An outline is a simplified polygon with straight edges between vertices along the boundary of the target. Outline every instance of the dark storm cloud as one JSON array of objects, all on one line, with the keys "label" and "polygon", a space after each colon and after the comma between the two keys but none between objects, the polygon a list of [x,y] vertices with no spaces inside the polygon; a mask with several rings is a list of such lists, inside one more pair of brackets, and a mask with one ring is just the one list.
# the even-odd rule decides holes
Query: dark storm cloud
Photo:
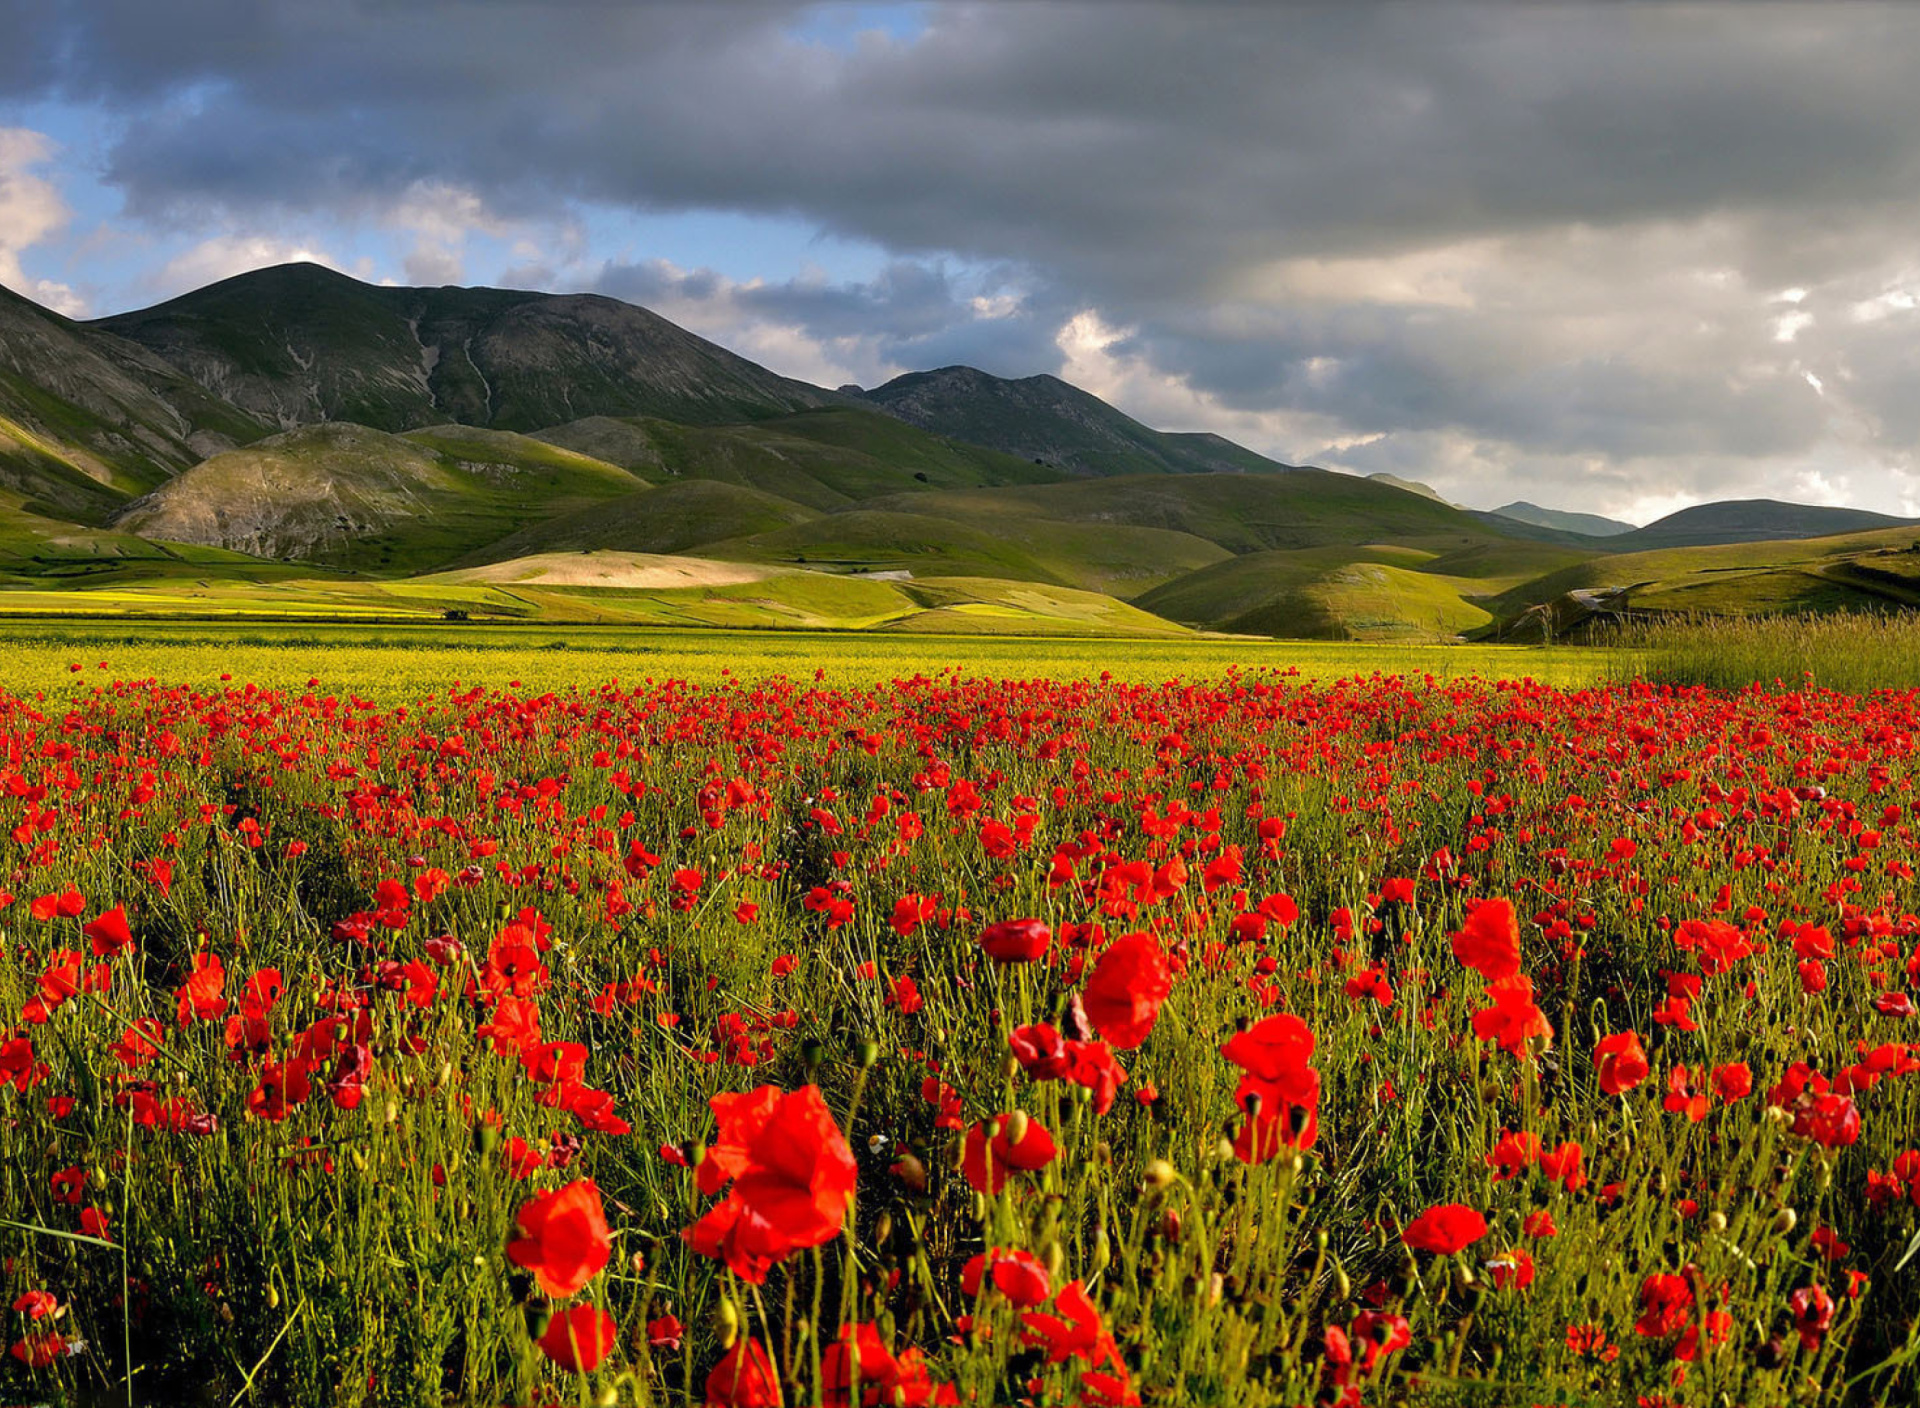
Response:
[{"label": "dark storm cloud", "polygon": [[[876,243],[901,259],[869,287],[730,286],[732,304],[827,340],[868,338],[868,356],[917,365],[964,356],[1022,372],[1060,365],[1059,321],[1084,307],[1127,334],[1108,351],[1233,409],[1310,414],[1359,434],[1452,432],[1524,455],[1794,457],[1818,441],[1834,407],[1890,455],[1909,426],[1905,313],[1856,343],[1837,293],[1919,266],[1920,6],[959,4],[927,7],[922,34],[832,47],[796,39],[799,5],[397,0],[70,0],[53,7],[3,0],[24,38],[0,60],[0,94],[65,96],[128,116],[109,171],[136,216],[191,224],[208,210],[374,212],[422,181],[454,183],[506,218],[533,218],[571,200],[650,210],[705,208],[799,217],[834,235]],[[1019,270],[1024,312],[985,318],[940,272],[944,258]],[[1789,283],[1811,288],[1809,330],[1778,335],[1764,302]],[[1406,292],[1403,261],[1436,251],[1444,293]],[[675,274],[663,296],[699,299],[701,274]],[[639,297],[649,276],[633,265],[604,280]]]}]

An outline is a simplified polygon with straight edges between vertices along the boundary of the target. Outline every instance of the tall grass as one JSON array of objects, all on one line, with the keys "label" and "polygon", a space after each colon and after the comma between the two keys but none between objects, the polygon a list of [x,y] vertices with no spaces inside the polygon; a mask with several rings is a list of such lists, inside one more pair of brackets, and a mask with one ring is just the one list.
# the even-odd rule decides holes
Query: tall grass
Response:
[{"label": "tall grass", "polygon": [[1858,695],[1881,689],[1920,689],[1920,614],[1846,614],[1729,618],[1670,618],[1635,622],[1623,627],[1607,642],[1621,652],[1620,674],[1661,682],[1729,689],[1814,686]]}]

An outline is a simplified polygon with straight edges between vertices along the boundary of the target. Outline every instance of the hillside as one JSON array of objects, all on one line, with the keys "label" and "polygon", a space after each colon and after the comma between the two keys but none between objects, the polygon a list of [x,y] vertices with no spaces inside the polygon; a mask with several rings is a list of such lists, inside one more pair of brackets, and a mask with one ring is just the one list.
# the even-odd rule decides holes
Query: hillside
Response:
[{"label": "hillside", "polygon": [[290,264],[243,274],[144,310],[117,315],[90,325],[140,344],[247,414],[281,429],[339,419],[393,432],[447,421],[528,432],[591,416],[659,416],[699,425],[748,420],[841,401],[835,394],[778,376],[639,307],[595,295],[557,295],[496,289],[375,287],[312,264]]},{"label": "hillside", "polygon": [[507,535],[533,515],[559,515],[591,502],[634,493],[639,482],[624,470],[517,436],[499,435],[480,445],[463,430],[402,437],[343,422],[295,430],[204,461],[119,513],[113,526],[144,536],[370,572],[403,573],[441,565]]},{"label": "hillside", "polygon": [[1612,551],[1637,552],[1649,549],[1818,538],[1896,527],[1916,521],[1863,510],[1795,504],[1767,499],[1722,501],[1686,508],[1641,528],[1614,536],[1607,545]]},{"label": "hillside", "polygon": [[[1162,529],[1205,539],[1232,553],[1344,543],[1415,540],[1441,551],[1499,537],[1467,514],[1439,502],[1370,480],[1312,468],[1272,474],[1217,473],[1139,476],[914,496],[911,512],[944,517],[990,529],[996,523],[1036,519]],[[905,500],[889,499],[868,506],[889,509],[910,507]]]},{"label": "hillside", "polygon": [[1593,537],[1604,538],[1635,531],[1636,525],[1594,514],[1544,508],[1523,500],[1503,505],[1490,511],[1499,517],[1521,523]]},{"label": "hillside", "polygon": [[970,367],[954,366],[928,372],[908,373],[861,395],[911,424],[947,437],[993,448],[1029,461],[1084,476],[1240,472],[1290,469],[1214,435],[1165,433],[1151,429],[1094,396],[1048,374],[1008,381]]},{"label": "hillside", "polygon": [[97,524],[124,502],[210,454],[260,437],[266,429],[209,394],[144,348],[73,323],[0,286],[0,488],[57,515]]}]

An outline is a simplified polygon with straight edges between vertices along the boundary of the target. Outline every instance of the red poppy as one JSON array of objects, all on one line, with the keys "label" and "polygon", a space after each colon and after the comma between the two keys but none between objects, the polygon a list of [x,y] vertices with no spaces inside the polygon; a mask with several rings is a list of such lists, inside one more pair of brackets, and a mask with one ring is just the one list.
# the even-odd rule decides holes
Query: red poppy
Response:
[{"label": "red poppy", "polygon": [[709,1373],[704,1384],[705,1399],[710,1408],[773,1408],[782,1402],[778,1381],[767,1353],[757,1339],[740,1339],[734,1344]]},{"label": "red poppy", "polygon": [[735,1176],[734,1195],[797,1247],[817,1246],[839,1235],[844,1223],[848,1199],[855,1187],[857,1171],[852,1153],[817,1088],[811,1085],[778,1096],[749,1148],[746,1167]]},{"label": "red poppy", "polygon": [[132,949],[133,941],[124,907],[117,906],[84,926],[83,933],[91,942],[92,953],[98,957],[111,957]]},{"label": "red poppy", "polygon": [[1552,1039],[1553,1029],[1545,1014],[1534,1001],[1531,981],[1524,976],[1514,975],[1488,986],[1487,993],[1493,1005],[1474,1014],[1472,1022],[1476,1034],[1482,1041],[1496,1041],[1502,1050],[1519,1054],[1531,1038]]},{"label": "red poppy", "polygon": [[1683,1275],[1655,1273],[1644,1278],[1640,1291],[1641,1314],[1635,1324],[1636,1333],[1646,1337],[1661,1338],[1678,1333],[1693,1317],[1695,1296],[1690,1281]]},{"label": "red poppy", "polygon": [[976,1254],[963,1267],[961,1282],[963,1292],[970,1297],[978,1296],[989,1275],[993,1288],[1018,1308],[1029,1308],[1042,1303],[1051,1295],[1051,1280],[1045,1266],[1029,1252],[1021,1249],[994,1248],[985,1253]]},{"label": "red poppy", "polygon": [[1083,997],[1087,1017],[1113,1047],[1127,1051],[1142,1044],[1155,1024],[1161,1007],[1171,991],[1171,973],[1159,944],[1149,933],[1135,932],[1116,939],[1101,956],[1085,986]]},{"label": "red poppy", "polygon": [[1458,1203],[1435,1206],[1423,1213],[1404,1229],[1401,1235],[1404,1243],[1413,1248],[1446,1255],[1458,1252],[1487,1233],[1488,1225],[1483,1215],[1471,1207]]},{"label": "red poppy", "polygon": [[617,1328],[613,1317],[595,1306],[582,1304],[570,1307],[553,1315],[546,1330],[537,1343],[546,1357],[563,1369],[579,1373],[590,1373],[598,1367],[615,1343]]},{"label": "red poppy", "polygon": [[603,1269],[610,1257],[611,1237],[598,1188],[591,1179],[581,1179],[551,1193],[536,1195],[515,1217],[521,1237],[508,1243],[507,1256],[516,1264],[531,1271],[541,1289],[550,1297],[563,1298],[575,1294]]},{"label": "red poppy", "polygon": [[980,1193],[997,1194],[1003,1189],[1012,1171],[1033,1171],[1042,1168],[1056,1156],[1057,1149],[1050,1133],[1042,1124],[1021,1112],[1016,1111],[972,1126],[965,1135],[962,1170],[970,1185]]},{"label": "red poppy", "polygon": [[1461,930],[1452,936],[1451,944],[1454,955],[1463,965],[1475,969],[1490,985],[1512,977],[1520,972],[1519,929],[1513,906],[1506,898],[1491,898],[1479,902],[1469,913]]},{"label": "red poppy", "polygon": [[996,922],[982,930],[979,940],[980,947],[989,957],[1000,963],[1027,963],[1036,961],[1045,953],[1051,942],[1052,932],[1047,924],[1038,919],[1026,918]]},{"label": "red poppy", "polygon": [[1596,1045],[1593,1059],[1601,1087],[1609,1095],[1622,1095],[1642,1082],[1650,1072],[1650,1067],[1637,1034],[1630,1029],[1601,1039]]}]

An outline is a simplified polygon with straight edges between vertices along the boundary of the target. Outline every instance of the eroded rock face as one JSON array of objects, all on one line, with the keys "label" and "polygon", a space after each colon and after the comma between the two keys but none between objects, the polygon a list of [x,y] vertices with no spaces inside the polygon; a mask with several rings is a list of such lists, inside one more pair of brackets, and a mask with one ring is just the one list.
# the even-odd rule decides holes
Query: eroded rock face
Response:
[{"label": "eroded rock face", "polygon": [[338,546],[377,534],[426,511],[452,488],[440,455],[399,438],[356,425],[339,423],[299,429],[211,458],[132,505],[117,518],[115,525],[146,537],[232,549],[275,559],[324,559]]}]

